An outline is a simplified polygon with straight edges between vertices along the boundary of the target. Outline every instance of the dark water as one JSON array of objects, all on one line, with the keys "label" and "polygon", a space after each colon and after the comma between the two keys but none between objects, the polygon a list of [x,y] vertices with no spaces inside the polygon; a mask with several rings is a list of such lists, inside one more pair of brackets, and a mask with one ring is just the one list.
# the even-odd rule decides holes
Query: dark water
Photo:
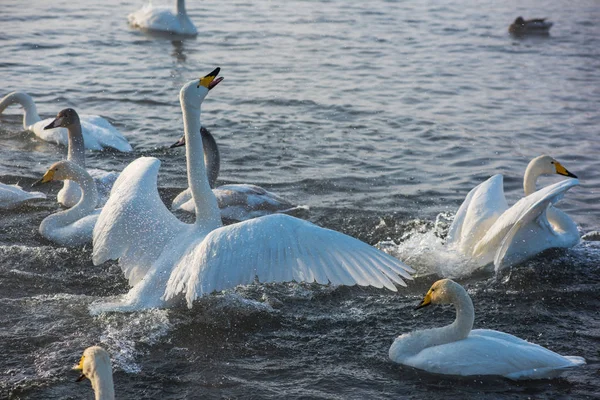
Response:
[{"label": "dark water", "polygon": [[[88,315],[87,306],[98,298],[126,293],[127,285],[115,263],[92,266],[90,249],[68,250],[54,246],[36,233],[41,219],[58,209],[55,198],[59,185],[46,187],[50,199],[0,215],[0,397],[45,399],[92,398],[89,383],[76,384],[71,369],[85,347],[99,343],[112,354],[118,398],[415,398],[598,398],[600,391],[600,245],[586,241],[567,251],[549,251],[497,279],[489,270],[476,270],[445,252],[443,242],[448,220],[470,189],[494,173],[503,172],[509,203],[522,196],[522,175],[530,158],[548,152],[581,178],[581,186],[570,191],[559,205],[579,224],[582,232],[598,229],[600,170],[598,133],[600,94],[599,2],[526,1],[477,4],[456,0],[449,2],[346,2],[338,1],[238,2],[188,1],[187,8],[200,33],[197,38],[180,42],[146,36],[127,27],[126,15],[142,5],[136,1],[70,2],[2,1],[0,5],[0,96],[14,90],[24,90],[35,98],[41,116],[48,117],[69,105],[86,114],[100,114],[115,124],[134,146],[134,154],[88,153],[89,167],[117,171],[142,154],[162,159],[159,185],[167,202],[186,186],[183,152],[164,149],[182,134],[182,120],[177,97],[182,84],[221,65],[224,79],[203,104],[203,122],[215,135],[222,151],[221,183],[255,183],[311,208],[310,221],[381,245],[419,270],[421,277],[397,294],[372,289],[319,287],[311,285],[256,285],[202,299],[193,309],[155,310],[130,314]],[[438,274],[455,276],[468,287],[476,308],[476,327],[503,330],[563,354],[585,356],[589,365],[553,380],[516,383],[501,379],[439,377],[391,364],[386,353],[395,336],[411,329],[444,325],[453,319],[453,310],[441,307],[415,312],[413,308]],[[38,179],[49,165],[65,156],[65,149],[40,141],[22,130],[20,111],[14,106],[0,117],[0,181],[26,185]],[[519,40],[507,36],[506,27],[517,16],[549,16],[555,23],[550,37]]]}]

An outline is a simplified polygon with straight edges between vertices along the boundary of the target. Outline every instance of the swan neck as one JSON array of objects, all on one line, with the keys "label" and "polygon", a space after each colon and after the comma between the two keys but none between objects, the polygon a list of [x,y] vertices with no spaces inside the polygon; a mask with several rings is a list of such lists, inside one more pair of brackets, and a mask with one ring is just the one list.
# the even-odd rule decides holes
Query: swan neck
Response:
[{"label": "swan neck", "polygon": [[456,319],[452,324],[448,326],[448,337],[453,339],[449,342],[454,341],[461,340],[467,337],[472,329],[474,321],[474,309],[472,301],[470,297],[464,289],[460,287],[461,290],[456,292],[453,303],[456,310]]},{"label": "swan neck", "polygon": [[186,15],[185,0],[177,0],[176,3],[176,11],[179,16],[181,16]]},{"label": "swan neck", "polygon": [[212,192],[207,176],[204,158],[203,143],[200,131],[201,127],[200,120],[200,107],[194,108],[187,106],[184,98],[181,98],[186,144],[186,152],[188,179],[188,183],[192,193],[196,210],[196,225],[207,227],[213,229],[222,226],[219,210],[216,199]]},{"label": "swan neck", "polygon": [[525,196],[528,196],[536,191],[536,184],[537,178],[542,174],[538,170],[533,163],[530,163],[527,168],[525,172],[524,179],[523,183]]},{"label": "swan neck", "polygon": [[207,130],[202,130],[202,141],[204,149],[204,158],[207,170],[208,170],[207,174],[210,187],[215,188],[217,179],[220,171],[220,155],[217,143],[211,133]]},{"label": "swan neck", "polygon": [[69,225],[90,214],[94,211],[98,200],[98,194],[95,182],[91,176],[81,168],[82,172],[76,172],[71,176],[71,180],[77,183],[81,188],[82,195],[77,204],[70,209],[53,214],[45,219],[40,227],[41,230],[50,229]]},{"label": "swan neck", "polygon": [[78,120],[78,122],[71,124],[67,127],[68,131],[68,153],[67,160],[71,161],[77,164],[82,167],[85,167],[85,150],[84,139],[82,133],[81,125]]},{"label": "swan neck", "polygon": [[25,130],[29,130],[30,126],[40,121],[41,119],[38,114],[36,106],[32,98],[28,94],[21,92],[12,92],[0,100],[0,114],[9,106],[13,104],[20,104],[24,109],[23,126]]},{"label": "swan neck", "polygon": [[112,372],[109,365],[104,367],[100,368],[99,367],[96,371],[90,378],[91,383],[95,393],[95,400],[115,400],[114,385],[113,381]]}]

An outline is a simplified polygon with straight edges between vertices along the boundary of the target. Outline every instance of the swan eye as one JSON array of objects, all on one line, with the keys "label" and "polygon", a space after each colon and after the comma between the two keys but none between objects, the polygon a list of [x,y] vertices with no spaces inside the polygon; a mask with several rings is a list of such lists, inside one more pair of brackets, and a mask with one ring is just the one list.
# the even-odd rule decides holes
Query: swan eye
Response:
[{"label": "swan eye", "polygon": [[550,161],[552,162],[550,163],[554,165],[556,163],[554,161]]}]

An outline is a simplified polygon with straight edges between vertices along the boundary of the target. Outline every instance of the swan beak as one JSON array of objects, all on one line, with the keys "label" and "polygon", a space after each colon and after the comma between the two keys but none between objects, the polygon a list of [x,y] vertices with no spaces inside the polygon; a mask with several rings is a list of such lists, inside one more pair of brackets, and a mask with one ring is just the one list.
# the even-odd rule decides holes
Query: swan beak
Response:
[{"label": "swan beak", "polygon": [[60,127],[63,121],[63,117],[59,117],[55,119],[50,123],[50,124],[44,127],[44,130],[52,129]]},{"label": "swan beak", "polygon": [[178,147],[185,146],[186,142],[185,141],[185,136],[182,136],[176,143],[172,144],[169,148],[174,148]]},{"label": "swan beak", "polygon": [[207,75],[201,78],[200,79],[197,87],[203,86],[209,90],[213,89],[213,88],[225,78],[222,77],[216,78],[220,71],[220,67],[217,67],[217,68]]},{"label": "swan beak", "polygon": [[424,307],[425,307],[431,304],[431,296],[430,292],[428,292],[421,303],[414,309],[417,310]]},{"label": "swan beak", "polygon": [[[82,356],[80,360],[79,364],[75,365],[72,369],[76,371],[83,371],[83,365],[85,357],[86,356]],[[75,381],[78,382],[79,382],[86,378],[87,378],[83,372],[82,372],[81,376]]]},{"label": "swan beak", "polygon": [[573,178],[577,178],[577,176],[568,171],[563,165],[558,162],[555,162],[556,173],[560,175],[561,175]]},{"label": "swan beak", "polygon": [[41,179],[37,181],[32,184],[32,187],[38,186],[42,184],[47,183],[53,180],[54,174],[55,174],[55,170],[51,169],[52,170],[48,170]]}]

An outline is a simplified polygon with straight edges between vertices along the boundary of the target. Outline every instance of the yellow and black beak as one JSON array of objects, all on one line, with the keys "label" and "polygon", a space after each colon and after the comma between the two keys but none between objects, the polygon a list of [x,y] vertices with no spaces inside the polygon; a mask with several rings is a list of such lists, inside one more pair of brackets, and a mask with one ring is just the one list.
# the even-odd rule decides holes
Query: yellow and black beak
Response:
[{"label": "yellow and black beak", "polygon": [[428,291],[421,303],[414,309],[417,310],[430,305],[431,303],[431,291],[432,290]]},{"label": "yellow and black beak", "polygon": [[564,166],[557,161],[554,162],[554,163],[556,171],[557,174],[573,178],[577,178],[577,176],[568,171]]},{"label": "yellow and black beak", "polygon": [[52,181],[55,173],[55,170],[53,169],[49,170],[48,170],[41,179],[37,181],[32,184],[32,187],[38,186],[42,184],[47,183]]},{"label": "yellow and black beak", "polygon": [[83,372],[83,365],[85,357],[86,356],[82,356],[79,363],[73,367],[73,370],[82,372],[81,376],[75,381],[78,382],[79,382],[87,378]]},{"label": "yellow and black beak", "polygon": [[209,91],[213,88],[225,78],[221,77],[217,78],[217,74],[218,75],[220,71],[220,67],[217,67],[217,68],[207,75],[201,78],[200,79],[197,87],[199,88],[201,86],[206,87]]},{"label": "yellow and black beak", "polygon": [[185,136],[182,136],[179,140],[170,146],[169,148],[174,148],[178,147],[185,146],[186,142],[185,140]]}]

